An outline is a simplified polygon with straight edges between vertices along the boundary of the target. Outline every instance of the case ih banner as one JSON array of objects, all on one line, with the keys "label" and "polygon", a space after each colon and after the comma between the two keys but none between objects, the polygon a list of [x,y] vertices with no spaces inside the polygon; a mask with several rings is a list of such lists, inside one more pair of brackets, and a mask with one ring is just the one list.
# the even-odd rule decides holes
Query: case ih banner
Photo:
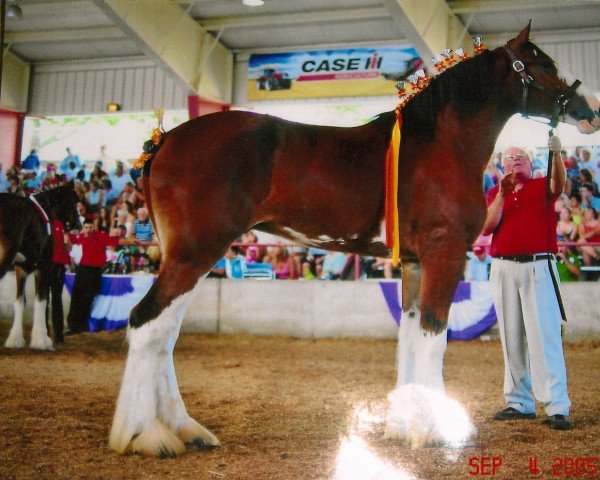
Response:
[{"label": "case ih banner", "polygon": [[247,94],[248,100],[266,100],[377,95],[395,95],[395,83],[425,66],[413,46],[386,46],[379,48],[366,48],[331,50],[251,55],[249,60]]}]

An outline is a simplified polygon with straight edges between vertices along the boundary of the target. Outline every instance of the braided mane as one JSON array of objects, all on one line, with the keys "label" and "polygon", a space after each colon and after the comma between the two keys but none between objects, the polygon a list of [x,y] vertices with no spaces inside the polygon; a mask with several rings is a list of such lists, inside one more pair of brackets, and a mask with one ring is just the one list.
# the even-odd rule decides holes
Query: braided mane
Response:
[{"label": "braided mane", "polygon": [[433,78],[428,86],[411,100],[402,110],[403,121],[403,130],[418,140],[426,141],[434,138],[436,126],[436,115],[449,103],[454,107],[459,119],[463,119],[480,110],[486,103],[494,88],[493,77],[493,56],[491,52],[486,50],[479,55],[459,63]]}]

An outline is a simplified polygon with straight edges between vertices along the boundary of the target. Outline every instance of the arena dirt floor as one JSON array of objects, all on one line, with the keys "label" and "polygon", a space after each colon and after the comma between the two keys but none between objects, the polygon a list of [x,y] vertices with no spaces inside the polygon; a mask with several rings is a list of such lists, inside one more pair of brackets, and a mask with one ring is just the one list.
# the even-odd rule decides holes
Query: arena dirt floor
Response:
[{"label": "arena dirt floor", "polygon": [[[493,412],[502,407],[502,357],[499,341],[450,342],[446,358],[445,374],[448,394],[463,403],[479,431],[473,446],[462,448],[426,448],[414,450],[383,437],[384,399],[395,383],[395,341],[354,340],[302,340],[287,338],[191,334],[181,335],[174,357],[181,391],[190,413],[218,435],[223,446],[208,452],[189,451],[175,460],[116,455],[108,449],[107,440],[126,353],[123,331],[83,335],[67,338],[67,345],[54,352],[0,350],[0,478],[5,479],[331,479],[352,480],[387,479],[418,480],[484,478],[516,479],[569,477],[600,478],[599,465],[600,441],[600,342],[588,342],[565,346],[575,429],[571,431],[552,431],[539,420],[501,423],[490,420]],[[530,457],[535,457],[540,473],[536,476],[529,472]],[[0,327],[3,342],[9,330],[5,322]],[[503,464],[493,472],[492,464]]]}]

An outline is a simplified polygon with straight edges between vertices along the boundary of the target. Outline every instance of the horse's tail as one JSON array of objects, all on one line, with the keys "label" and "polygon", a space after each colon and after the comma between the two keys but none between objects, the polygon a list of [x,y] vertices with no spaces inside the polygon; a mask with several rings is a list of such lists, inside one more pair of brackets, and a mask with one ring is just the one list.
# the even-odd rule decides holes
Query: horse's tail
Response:
[{"label": "horse's tail", "polygon": [[[13,266],[18,250],[25,224],[27,220],[23,207],[26,203],[22,197],[7,193],[2,193],[0,196],[0,278],[1,280]],[[15,222],[11,221],[11,217],[17,217],[21,218],[19,222]]]}]

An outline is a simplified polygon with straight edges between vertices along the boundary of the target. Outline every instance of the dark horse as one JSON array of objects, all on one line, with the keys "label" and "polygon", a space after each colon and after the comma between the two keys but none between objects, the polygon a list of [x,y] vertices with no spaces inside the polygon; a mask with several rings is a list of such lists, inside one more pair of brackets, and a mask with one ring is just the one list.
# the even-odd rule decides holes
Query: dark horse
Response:
[{"label": "dark horse", "polygon": [[[44,190],[27,197],[22,197],[7,193],[0,193],[0,278],[4,277],[8,270],[14,265],[17,279],[17,293],[14,305],[14,318],[13,325],[5,346],[9,348],[22,348],[25,344],[23,333],[23,316],[25,301],[25,282],[29,274],[35,273],[35,297],[33,323],[30,346],[35,349],[52,350],[53,346],[47,332],[46,314],[52,265],[52,259],[54,240],[50,230],[53,222],[58,219],[67,227],[78,228],[79,222],[76,208],[77,196],[73,188],[73,182]],[[63,301],[59,298],[52,301]],[[58,321],[63,319],[52,319]]]},{"label": "dark horse", "polygon": [[[162,268],[151,290],[131,312],[128,335],[129,353],[110,438],[110,447],[118,452],[134,451],[150,455],[175,455],[185,450],[185,443],[208,448],[219,444],[217,438],[188,415],[177,386],[172,355],[184,313],[198,284],[235,239],[250,228],[277,234],[303,244],[366,255],[386,256],[390,253],[384,242],[384,165],[395,117],[393,112],[382,114],[366,125],[350,129],[299,124],[249,112],[228,112],[204,116],[185,123],[165,135],[156,156],[144,168],[145,191],[164,257]],[[482,228],[486,211],[482,188],[483,171],[505,122],[517,111],[550,118],[557,104],[565,106],[569,86],[558,77],[554,62],[529,40],[529,26],[503,47],[485,52],[442,73],[404,108],[399,164],[400,245],[403,274],[402,297],[404,317],[400,331],[398,386],[414,384],[443,392],[442,370],[449,307],[465,265],[465,253]],[[590,133],[600,126],[600,121],[582,96],[574,93],[562,117]],[[416,437],[436,441],[413,426],[391,435],[400,438]],[[522,103],[524,85],[517,59],[531,78],[526,105]]]}]

